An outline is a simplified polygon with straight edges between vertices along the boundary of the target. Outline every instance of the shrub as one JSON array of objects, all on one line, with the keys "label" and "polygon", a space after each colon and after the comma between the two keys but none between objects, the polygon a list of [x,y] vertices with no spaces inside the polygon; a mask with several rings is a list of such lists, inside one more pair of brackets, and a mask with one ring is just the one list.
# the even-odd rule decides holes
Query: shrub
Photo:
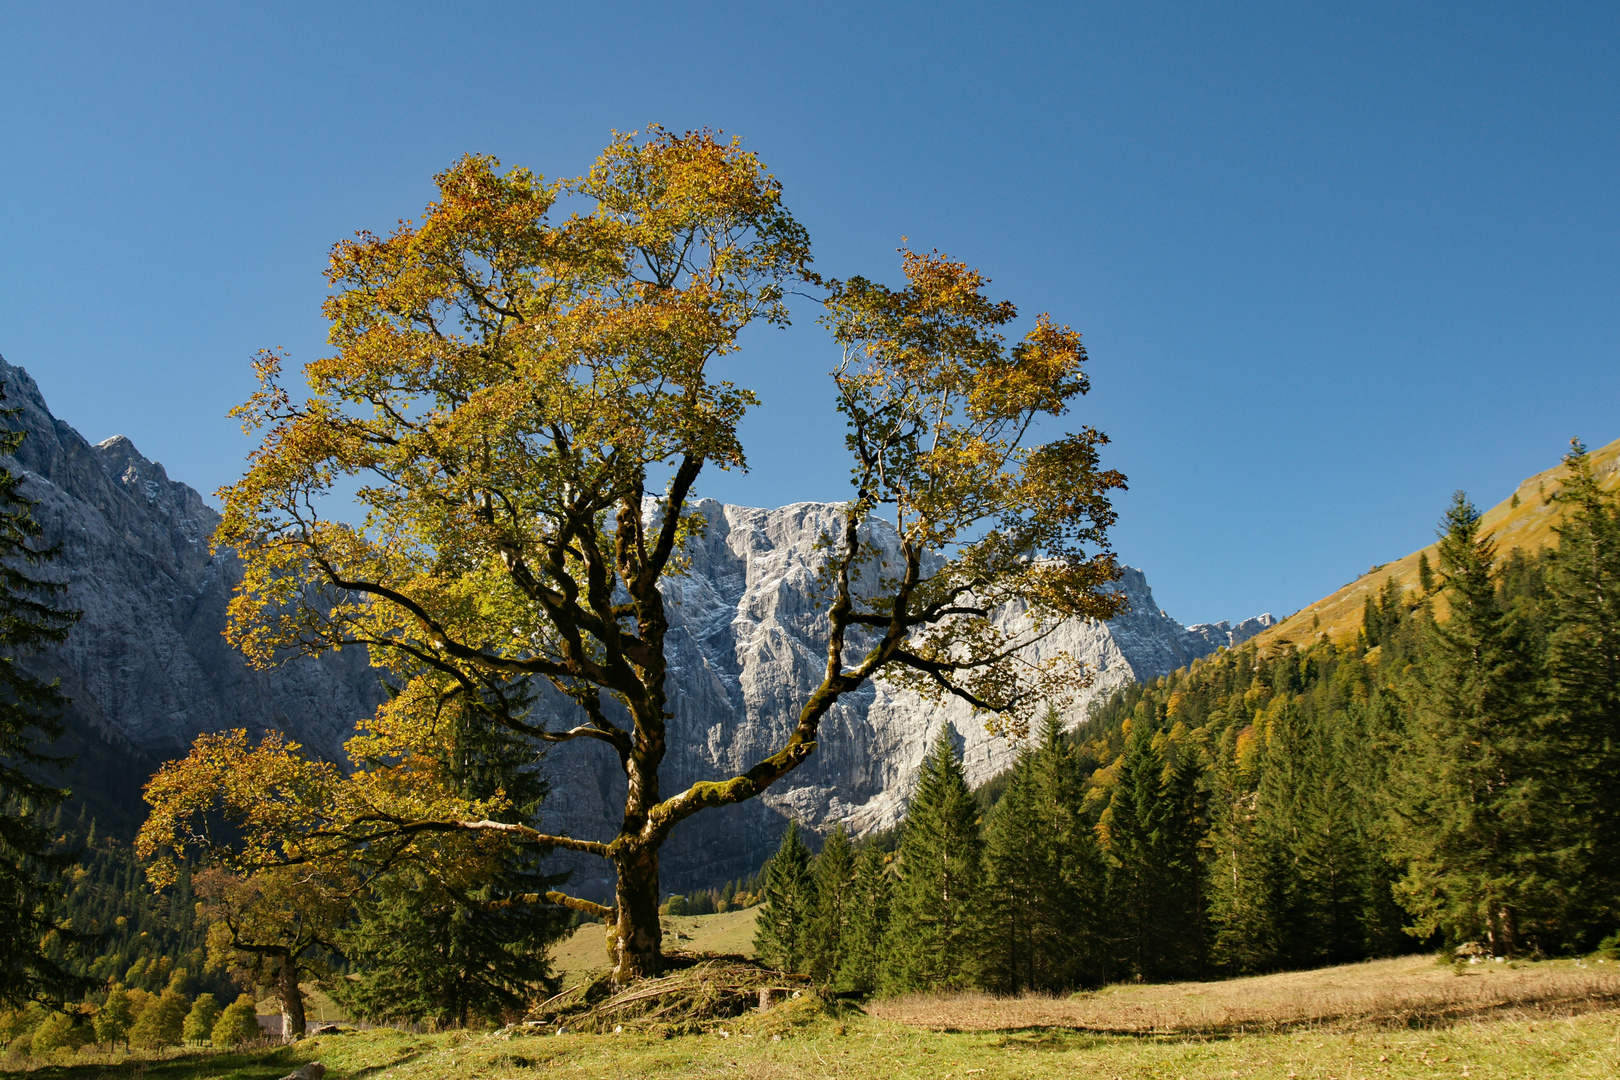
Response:
[{"label": "shrub", "polygon": [[93,1032],[88,1025],[76,1022],[76,1016],[65,1012],[54,1012],[45,1018],[33,1033],[29,1052],[35,1057],[46,1057],[59,1049],[73,1050],[94,1040]]}]

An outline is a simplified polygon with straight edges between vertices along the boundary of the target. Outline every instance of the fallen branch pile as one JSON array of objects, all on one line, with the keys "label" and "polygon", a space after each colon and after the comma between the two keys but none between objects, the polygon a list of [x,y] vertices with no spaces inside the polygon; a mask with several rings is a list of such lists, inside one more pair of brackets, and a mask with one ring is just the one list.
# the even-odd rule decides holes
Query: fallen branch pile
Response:
[{"label": "fallen branch pile", "polygon": [[608,1032],[630,1028],[673,1035],[706,1031],[721,1021],[770,1007],[779,1001],[798,999],[817,994],[808,977],[771,970],[741,957],[670,957],[687,965],[659,978],[644,980],[617,990],[605,972],[566,990],[532,1009],[527,1024],[584,1032]]}]

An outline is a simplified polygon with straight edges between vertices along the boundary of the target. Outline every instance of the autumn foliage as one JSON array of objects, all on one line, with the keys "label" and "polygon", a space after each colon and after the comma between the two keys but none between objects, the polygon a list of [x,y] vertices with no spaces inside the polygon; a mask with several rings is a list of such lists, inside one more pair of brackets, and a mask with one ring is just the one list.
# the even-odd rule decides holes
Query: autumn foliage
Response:
[{"label": "autumn foliage", "polygon": [[[618,136],[583,177],[551,180],[470,155],[437,177],[438,200],[385,238],[363,233],[331,251],[330,355],[304,365],[307,399],[284,386],[280,354],[259,357],[260,390],[237,414],[263,437],[242,480],[224,490],[225,516],[214,542],[240,552],[245,576],[231,604],[228,638],[257,664],[363,646],[394,694],[349,747],[360,768],[347,778],[272,743],[253,748],[237,735],[199,743],[193,761],[154,781],[149,850],[200,846],[243,868],[383,848],[422,858],[454,836],[473,854],[512,835],[611,859],[619,881],[612,906],[552,896],[612,923],[618,978],[659,970],[658,850],[672,828],[690,814],[755,797],[814,752],[820,720],[840,697],[881,676],[928,695],[959,697],[1007,731],[1022,732],[1037,706],[1069,694],[1085,676],[1070,664],[1033,662],[1028,648],[1063,618],[1115,613],[1108,494],[1123,478],[1097,465],[1102,436],[1089,428],[1037,441],[1087,387],[1079,335],[1043,316],[1017,344],[1003,340],[1014,306],[986,298],[984,277],[945,256],[903,253],[904,288],[820,279],[810,269],[809,237],[783,205],[781,186],[752,154],[708,131],[679,135]],[[682,571],[693,487],[705,467],[746,468],[738,426],[755,395],[709,374],[751,322],[786,326],[793,292],[820,302],[841,353],[832,390],[849,423],[855,485],[840,535],[826,537],[827,667],[784,744],[742,773],[666,794],[659,786],[668,711],[662,578]],[[629,785],[618,835],[598,839],[548,835],[506,817],[499,800],[459,801],[435,777],[431,745],[451,715],[554,745],[585,737],[613,747]],[[219,809],[241,824],[244,841],[228,852],[192,824]],[[869,520],[887,516],[901,536],[902,564],[880,566]],[[236,791],[255,770],[278,796],[262,807]],[[560,707],[534,708],[537,685]],[[354,490],[359,512],[334,494]]]}]

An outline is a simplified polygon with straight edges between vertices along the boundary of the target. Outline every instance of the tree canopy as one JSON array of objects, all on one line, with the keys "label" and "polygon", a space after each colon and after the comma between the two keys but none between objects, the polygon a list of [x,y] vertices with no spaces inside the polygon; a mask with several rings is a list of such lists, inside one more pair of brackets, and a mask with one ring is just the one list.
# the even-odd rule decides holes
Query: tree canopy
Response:
[{"label": "tree canopy", "polygon": [[[279,353],[258,358],[261,389],[237,414],[264,438],[242,479],[224,490],[225,515],[214,542],[240,551],[245,576],[231,603],[229,637],[256,664],[362,645],[396,692],[369,723],[372,737],[410,742],[449,709],[547,744],[592,739],[614,748],[629,784],[618,835],[599,839],[542,834],[489,806],[399,797],[394,759],[376,754],[378,780],[355,780],[303,828],[369,845],[430,830],[502,833],[611,859],[619,881],[612,907],[572,901],[613,921],[620,978],[659,968],[658,852],[673,826],[694,813],[756,797],[814,752],[820,720],[840,697],[881,676],[932,698],[958,697],[1004,730],[1022,732],[1042,702],[1063,700],[1084,678],[1072,664],[1033,661],[1027,647],[1068,616],[1110,617],[1122,602],[1106,535],[1120,474],[1099,467],[1102,434],[1090,428],[1036,439],[1087,387],[1079,335],[1044,316],[1014,345],[1002,337],[1017,309],[987,296],[985,277],[942,254],[902,253],[903,287],[819,278],[810,268],[809,237],[784,206],[780,184],[734,139],[653,129],[644,136],[617,136],[586,175],[555,181],[471,155],[437,176],[438,200],[386,238],[363,233],[334,247],[328,272],[332,355],[304,365],[307,399],[286,389]],[[784,743],[739,774],[665,794],[658,776],[668,739],[663,577],[683,572],[683,545],[701,520],[688,506],[702,469],[747,467],[737,427],[755,395],[709,373],[752,322],[785,326],[794,289],[821,303],[838,348],[832,402],[848,417],[854,488],[839,535],[825,538],[826,670]],[[869,520],[884,515],[899,533],[901,564],[883,567]],[[573,711],[535,710],[536,683]],[[359,517],[333,495],[354,489]]]}]

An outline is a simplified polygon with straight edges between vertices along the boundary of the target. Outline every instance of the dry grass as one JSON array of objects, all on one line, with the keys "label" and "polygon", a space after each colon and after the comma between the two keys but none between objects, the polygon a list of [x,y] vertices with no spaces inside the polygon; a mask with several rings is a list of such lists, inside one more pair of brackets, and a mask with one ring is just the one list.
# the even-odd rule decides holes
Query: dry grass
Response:
[{"label": "dry grass", "polygon": [[1309,1029],[1336,1030],[1444,1025],[1462,1018],[1511,1015],[1572,1015],[1620,1004],[1620,965],[1565,961],[1512,965],[1489,963],[1453,969],[1429,957],[1406,958],[1220,982],[1114,986],[1069,997],[998,998],[983,994],[917,995],[874,1002],[867,1008],[875,1017],[938,1031],[1011,1031],[1043,1028],[1121,1034],[1221,1034]]},{"label": "dry grass", "polygon": [[[695,953],[753,956],[753,939],[758,911],[756,907],[711,915],[661,917],[667,950]],[[608,962],[606,947],[606,928],[596,922],[581,925],[552,951],[553,968],[571,984],[581,975],[606,969]]]},{"label": "dry grass", "polygon": [[[1419,555],[1426,551],[1431,565],[1438,566],[1435,544],[1373,569],[1315,603],[1307,606],[1254,639],[1263,651],[1281,637],[1302,645],[1322,633],[1337,641],[1355,633],[1361,626],[1365,598],[1375,595],[1391,575],[1406,588],[1417,587]],[[1510,497],[1483,513],[1483,529],[1497,542],[1499,556],[1519,547],[1532,554],[1541,547],[1557,546],[1553,527],[1562,520],[1562,506],[1546,504],[1545,496],[1558,489],[1558,480],[1568,472],[1561,464],[1523,480]],[[1589,452],[1600,485],[1611,491],[1620,489],[1620,439]],[[1511,503],[1516,495],[1520,505]]]}]

